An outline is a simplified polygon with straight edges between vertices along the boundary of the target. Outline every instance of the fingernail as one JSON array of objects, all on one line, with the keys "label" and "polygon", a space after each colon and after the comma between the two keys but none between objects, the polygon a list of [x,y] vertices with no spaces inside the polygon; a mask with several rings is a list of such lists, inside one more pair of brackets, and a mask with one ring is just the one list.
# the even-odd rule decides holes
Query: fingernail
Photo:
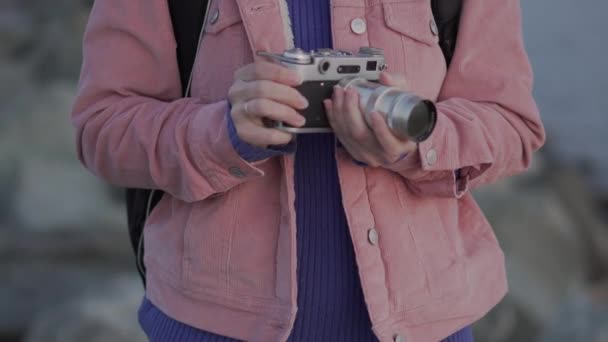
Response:
[{"label": "fingernail", "polygon": [[309,102],[306,98],[302,97],[301,100],[301,106],[303,109],[308,108],[309,104]]}]

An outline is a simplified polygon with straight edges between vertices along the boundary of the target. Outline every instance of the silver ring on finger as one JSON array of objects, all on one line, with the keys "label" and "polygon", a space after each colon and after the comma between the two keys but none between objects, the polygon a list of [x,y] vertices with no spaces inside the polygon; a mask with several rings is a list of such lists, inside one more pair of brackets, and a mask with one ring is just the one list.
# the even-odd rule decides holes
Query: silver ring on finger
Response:
[{"label": "silver ring on finger", "polygon": [[249,109],[248,105],[250,104],[250,101],[246,101],[244,105],[244,110],[247,115],[251,115],[252,114]]}]

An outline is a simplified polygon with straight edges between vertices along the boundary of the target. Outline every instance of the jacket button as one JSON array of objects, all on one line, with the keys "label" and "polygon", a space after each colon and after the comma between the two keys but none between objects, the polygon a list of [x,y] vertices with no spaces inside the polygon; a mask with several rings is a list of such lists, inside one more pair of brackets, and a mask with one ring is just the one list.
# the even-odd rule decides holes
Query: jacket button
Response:
[{"label": "jacket button", "polygon": [[217,8],[211,13],[210,22],[212,25],[216,23],[219,18],[219,14],[220,14],[219,8]]},{"label": "jacket button", "polygon": [[435,20],[433,19],[430,20],[430,25],[431,33],[435,36],[437,36],[439,32],[438,27]]},{"label": "jacket button", "polygon": [[428,165],[434,165],[437,161],[437,153],[435,149],[430,149],[426,154],[426,161]]},{"label": "jacket button", "polygon": [[394,342],[405,342],[405,340],[404,336],[400,334],[396,334],[394,337]]},{"label": "jacket button", "polygon": [[368,230],[368,240],[371,245],[377,245],[379,239],[377,230],[373,228],[372,228]]},{"label": "jacket button", "polygon": [[245,178],[246,176],[246,175],[240,168],[236,167],[232,167],[229,169],[229,173],[233,176],[239,178]]},{"label": "jacket button", "polygon": [[360,35],[366,32],[366,22],[361,18],[356,18],[351,21],[351,30],[356,34]]}]

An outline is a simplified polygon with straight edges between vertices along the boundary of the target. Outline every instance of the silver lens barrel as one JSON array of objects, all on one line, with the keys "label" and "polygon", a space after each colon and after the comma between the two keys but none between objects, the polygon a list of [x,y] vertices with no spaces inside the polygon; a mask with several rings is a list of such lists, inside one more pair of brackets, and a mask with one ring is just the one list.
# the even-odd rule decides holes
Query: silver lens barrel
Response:
[{"label": "silver lens barrel", "polygon": [[437,118],[436,108],[433,102],[419,97],[412,93],[407,92],[394,87],[390,87],[358,77],[349,77],[341,80],[339,85],[344,88],[354,88],[359,93],[361,108],[363,109],[366,120],[369,124],[371,113],[378,112],[386,118],[387,124],[393,133],[400,138],[421,142],[427,139],[434,130]]}]

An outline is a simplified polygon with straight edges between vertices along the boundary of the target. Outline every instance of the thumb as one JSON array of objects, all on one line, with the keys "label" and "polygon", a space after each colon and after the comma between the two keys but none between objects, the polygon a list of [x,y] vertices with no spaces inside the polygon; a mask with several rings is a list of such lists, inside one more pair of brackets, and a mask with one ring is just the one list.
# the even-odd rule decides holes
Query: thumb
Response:
[{"label": "thumb", "polygon": [[392,74],[386,71],[383,71],[380,75],[380,77],[379,82],[384,85],[389,86],[391,86],[399,88],[403,90],[407,90],[407,83],[406,79],[402,75],[396,74]]}]

